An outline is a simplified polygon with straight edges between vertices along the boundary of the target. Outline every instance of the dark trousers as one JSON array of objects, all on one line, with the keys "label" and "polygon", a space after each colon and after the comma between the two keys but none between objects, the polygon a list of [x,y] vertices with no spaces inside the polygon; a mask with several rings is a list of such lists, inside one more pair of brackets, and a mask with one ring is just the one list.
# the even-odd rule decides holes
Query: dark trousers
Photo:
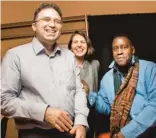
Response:
[{"label": "dark trousers", "polygon": [[1,121],[1,138],[5,138],[7,129],[7,126],[8,118],[3,117]]},{"label": "dark trousers", "polygon": [[67,132],[60,132],[56,129],[44,130],[45,129],[35,128],[34,129],[20,130],[18,131],[19,137],[17,138],[74,138],[76,137],[72,135]]},{"label": "dark trousers", "polygon": [[89,128],[86,133],[86,138],[94,138],[95,132],[95,128],[96,116],[95,109],[94,108],[90,108],[90,110],[87,120],[88,120]]}]

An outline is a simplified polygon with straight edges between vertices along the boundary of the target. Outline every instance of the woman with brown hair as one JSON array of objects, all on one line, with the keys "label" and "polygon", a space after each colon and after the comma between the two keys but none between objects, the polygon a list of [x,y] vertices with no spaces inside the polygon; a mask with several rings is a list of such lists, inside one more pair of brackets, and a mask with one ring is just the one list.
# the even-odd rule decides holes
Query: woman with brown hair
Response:
[{"label": "woman with brown hair", "polygon": [[[85,91],[86,89],[86,93],[88,96],[88,92],[91,91],[97,91],[98,89],[98,77],[99,65],[99,61],[94,59],[93,58],[94,53],[95,51],[92,45],[90,40],[84,33],[79,31],[75,31],[72,35],[69,42],[68,47],[75,55],[77,62],[78,67],[79,65],[80,71],[80,77],[84,86]],[[87,138],[93,138],[94,136],[94,130],[95,130],[94,126],[95,122],[94,123],[95,118],[93,109],[90,109],[90,113],[88,119],[89,126],[90,128],[88,132],[87,133]]]}]

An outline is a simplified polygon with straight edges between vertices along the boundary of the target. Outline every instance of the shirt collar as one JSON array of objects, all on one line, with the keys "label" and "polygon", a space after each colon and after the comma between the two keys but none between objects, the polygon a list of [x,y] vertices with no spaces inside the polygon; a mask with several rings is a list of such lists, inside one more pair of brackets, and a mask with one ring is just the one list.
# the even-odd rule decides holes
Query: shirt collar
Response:
[{"label": "shirt collar", "polygon": [[55,56],[57,52],[59,55],[61,53],[61,49],[59,45],[56,44],[54,50],[50,56]]},{"label": "shirt collar", "polygon": [[[32,41],[34,51],[37,56],[40,52],[41,52],[45,50],[45,48],[39,41],[35,36]],[[53,52],[54,56],[58,51],[60,54],[61,50],[61,49],[56,43],[55,48]]]},{"label": "shirt collar", "polygon": [[[89,64],[89,61],[88,60],[84,60],[84,63],[81,65],[79,66],[84,69],[84,68],[88,68]],[[75,56],[75,58],[76,58],[76,57]]]},{"label": "shirt collar", "polygon": [[[109,66],[109,68],[113,68],[116,69],[115,61],[113,60]],[[135,58],[133,54],[131,62],[132,66],[135,62]]]}]

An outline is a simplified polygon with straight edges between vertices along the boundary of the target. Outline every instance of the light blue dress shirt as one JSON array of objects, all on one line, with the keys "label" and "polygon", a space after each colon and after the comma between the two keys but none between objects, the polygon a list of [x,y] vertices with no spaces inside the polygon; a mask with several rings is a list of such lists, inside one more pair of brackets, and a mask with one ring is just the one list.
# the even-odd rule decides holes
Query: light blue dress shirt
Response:
[{"label": "light blue dress shirt", "polygon": [[[121,131],[125,137],[126,138],[135,138],[145,131],[145,130],[153,125],[156,125],[156,64],[152,62],[143,60],[139,60],[139,76],[136,90],[136,94],[130,112],[132,119],[129,124],[122,128]],[[95,104],[95,105],[97,112],[109,115],[111,113],[111,109],[115,96],[114,86],[113,71],[114,62],[112,62],[112,63],[109,67],[111,68],[104,76],[101,81],[100,89],[98,93],[98,94],[94,92],[90,92],[89,97],[89,101],[92,106]]]}]

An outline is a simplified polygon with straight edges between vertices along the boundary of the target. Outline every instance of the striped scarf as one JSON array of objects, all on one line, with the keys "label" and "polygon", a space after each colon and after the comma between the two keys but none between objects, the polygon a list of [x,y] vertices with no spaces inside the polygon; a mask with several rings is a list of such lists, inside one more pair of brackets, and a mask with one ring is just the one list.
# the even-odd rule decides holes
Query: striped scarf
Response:
[{"label": "striped scarf", "polygon": [[112,107],[110,121],[110,127],[111,137],[113,137],[113,135],[118,133],[122,127],[123,127],[127,124],[128,124],[131,119],[130,118],[130,111],[135,95],[135,91],[137,84],[138,77],[139,71],[139,61],[137,57],[135,57],[135,62],[130,68],[126,77],[120,87],[117,93],[113,104]]}]

